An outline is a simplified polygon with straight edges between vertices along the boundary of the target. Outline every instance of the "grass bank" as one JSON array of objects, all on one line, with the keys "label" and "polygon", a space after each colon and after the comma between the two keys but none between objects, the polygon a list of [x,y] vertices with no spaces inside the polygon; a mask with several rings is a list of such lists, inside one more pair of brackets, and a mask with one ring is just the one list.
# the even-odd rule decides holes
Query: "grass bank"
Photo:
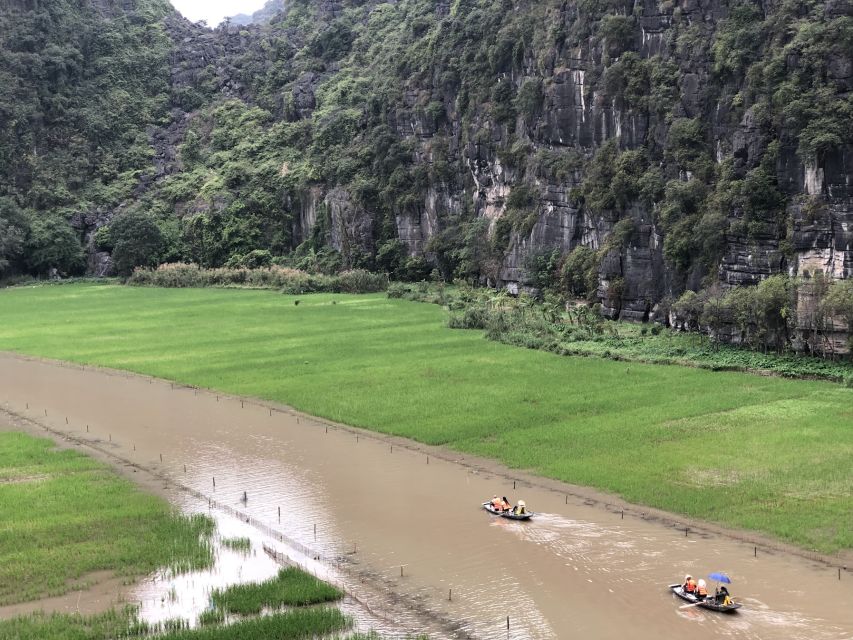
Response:
[{"label": "grass bank", "polygon": [[126,369],[232,393],[285,402],[307,412],[343,422],[488,457],[553,478],[612,491],[632,501],[731,526],[757,530],[804,547],[830,553],[853,548],[853,391],[836,384],[586,358],[570,358],[483,340],[483,332],[447,330],[445,312],[438,306],[388,299],[382,294],[354,296],[321,294],[297,298],[264,291],[197,289],[185,290],[86,285],[0,291],[0,349]]},{"label": "grass bank", "polygon": [[52,441],[14,432],[0,432],[0,604],[4,605],[68,593],[92,572],[106,570],[129,576],[145,574],[161,567],[171,567],[177,571],[209,566],[213,559],[208,540],[214,523],[205,516],[186,517],[174,513],[163,499],[145,494],[103,464],[73,451],[56,449]]},{"label": "grass bank", "polygon": [[163,627],[182,626],[177,622],[154,626],[139,622],[133,608],[87,616],[71,614],[48,614],[38,613],[0,622],[0,637],[17,640],[102,640],[148,638],[163,640],[289,640],[326,637],[330,634],[347,630],[352,622],[337,609],[321,607],[308,609],[300,609],[237,621],[232,624],[189,629],[185,628],[169,630]]}]

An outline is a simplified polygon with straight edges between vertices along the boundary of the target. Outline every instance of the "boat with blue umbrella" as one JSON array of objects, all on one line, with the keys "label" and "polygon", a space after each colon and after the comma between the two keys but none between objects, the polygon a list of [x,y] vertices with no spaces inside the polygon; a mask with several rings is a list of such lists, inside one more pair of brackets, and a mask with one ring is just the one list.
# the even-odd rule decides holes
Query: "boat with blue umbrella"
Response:
[{"label": "boat with blue umbrella", "polygon": [[686,591],[683,584],[679,584],[669,585],[669,589],[678,597],[690,603],[681,607],[686,608],[695,606],[715,611],[729,613],[735,612],[742,607],[742,604],[734,601],[729,594],[728,589],[725,585],[731,584],[731,580],[724,572],[714,572],[708,575],[708,578],[718,583],[715,592],[713,596],[709,595],[703,598],[698,596],[694,593]]}]

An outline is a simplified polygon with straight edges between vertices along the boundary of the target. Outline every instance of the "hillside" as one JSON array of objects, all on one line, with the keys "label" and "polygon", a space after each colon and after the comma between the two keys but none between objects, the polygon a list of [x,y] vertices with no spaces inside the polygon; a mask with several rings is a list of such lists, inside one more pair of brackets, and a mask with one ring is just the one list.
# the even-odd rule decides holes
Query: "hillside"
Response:
[{"label": "hillside", "polygon": [[[804,318],[830,282],[853,274],[853,211],[851,199],[853,5],[837,0],[780,2],[541,0],[521,5],[501,0],[402,0],[396,3],[296,0],[267,24],[205,29],[186,21],[158,0],[129,0],[124,3],[17,0],[2,14],[3,85],[17,88],[1,98],[0,207],[0,266],[5,272],[128,273],[133,266],[186,259],[207,266],[277,260],[312,268],[368,267],[405,279],[425,278],[432,272],[515,288],[559,286],[565,293],[601,301],[604,315],[629,319],[661,319],[683,291],[756,284],[774,273],[808,278],[791,306]],[[846,326],[830,322],[823,339],[843,351]]]}]

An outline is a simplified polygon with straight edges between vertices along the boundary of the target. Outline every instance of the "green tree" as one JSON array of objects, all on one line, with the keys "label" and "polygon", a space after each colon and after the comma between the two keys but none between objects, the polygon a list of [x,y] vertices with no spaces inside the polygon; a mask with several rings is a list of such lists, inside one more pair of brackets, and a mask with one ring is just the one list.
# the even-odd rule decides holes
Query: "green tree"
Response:
[{"label": "green tree", "polygon": [[116,216],[109,225],[109,239],[112,246],[112,258],[116,272],[122,276],[129,276],[136,267],[153,267],[157,265],[164,246],[164,239],[159,227],[151,217],[144,213],[131,211]]},{"label": "green tree", "polygon": [[25,244],[25,259],[27,266],[35,272],[41,274],[47,274],[53,269],[64,275],[71,275],[81,273],[84,267],[84,254],[82,246],[77,235],[65,219],[54,216],[43,218],[37,218],[31,222],[30,233]]}]

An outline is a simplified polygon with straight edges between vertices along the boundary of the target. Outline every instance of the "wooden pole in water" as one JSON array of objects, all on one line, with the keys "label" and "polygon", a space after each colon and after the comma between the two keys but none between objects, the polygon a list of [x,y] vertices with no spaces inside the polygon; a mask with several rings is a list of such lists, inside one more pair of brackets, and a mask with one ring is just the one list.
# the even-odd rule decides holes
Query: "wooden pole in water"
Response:
[{"label": "wooden pole in water", "polygon": [[757,557],[757,546],[754,546],[754,557]]},{"label": "wooden pole in water", "polygon": [[162,453],[158,454],[160,455],[160,461],[162,464],[163,460],[163,456]]},{"label": "wooden pole in water", "polygon": [[215,481],[215,477],[212,477],[212,481],[214,489],[215,489],[216,485]]},{"label": "wooden pole in water", "polygon": [[45,408],[44,412],[44,415],[47,416],[47,410]]},{"label": "wooden pole in water", "polygon": [[621,512],[621,519],[624,519],[624,509],[622,509]]},{"label": "wooden pole in water", "polygon": [[89,431],[89,426],[87,423],[86,428],[87,434]]},{"label": "wooden pole in water", "polygon": [[401,564],[400,569],[400,577],[402,578],[404,574],[403,573],[403,567]]},{"label": "wooden pole in water", "polygon": [[514,479],[513,484],[513,488],[515,491],[516,487],[516,482]]},{"label": "wooden pole in water", "polygon": [[70,424],[69,423],[67,415],[65,418],[66,424]]},{"label": "wooden pole in water", "polygon": [[507,616],[506,623],[507,630],[509,631],[510,625],[509,616]]},{"label": "wooden pole in water", "polygon": [[241,409],[244,408],[244,402],[245,401],[241,400]]},{"label": "wooden pole in water", "polygon": [[281,519],[281,509],[279,505],[278,510],[278,520],[280,523]]},{"label": "wooden pole in water", "polygon": [[186,475],[187,470],[186,468],[186,464],[183,465],[184,472]]}]

